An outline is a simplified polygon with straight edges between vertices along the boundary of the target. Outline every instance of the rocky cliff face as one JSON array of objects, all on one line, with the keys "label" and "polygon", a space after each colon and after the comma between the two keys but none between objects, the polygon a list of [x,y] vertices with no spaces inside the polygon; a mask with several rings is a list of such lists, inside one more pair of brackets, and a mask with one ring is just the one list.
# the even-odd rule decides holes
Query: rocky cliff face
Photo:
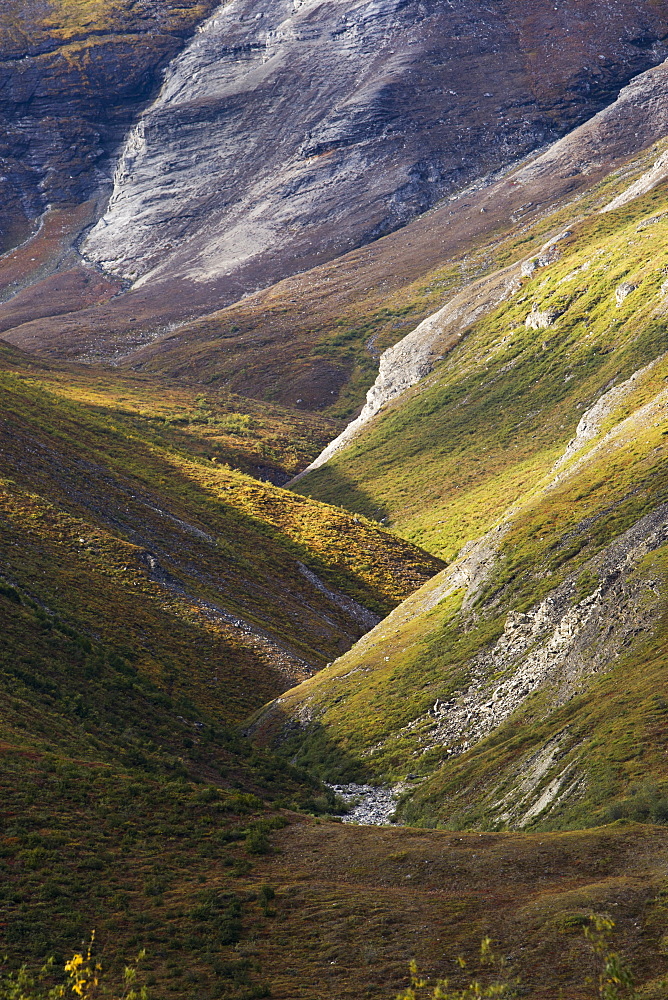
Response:
[{"label": "rocky cliff face", "polygon": [[186,7],[175,0],[150,0],[141,4],[103,0],[94,4],[60,0],[3,3],[0,18],[0,250],[8,249],[26,235],[47,205],[58,206],[82,202],[98,190],[109,169],[108,160],[156,86],[161,68],[174,57],[198,22],[214,7],[212,0],[198,0]]},{"label": "rocky cliff face", "polygon": [[[364,348],[369,336],[381,350],[400,338],[394,322],[382,320],[389,295],[422,280],[445,260],[467,254],[471,242],[516,218],[531,219],[557,197],[580,188],[658,136],[657,114],[642,112],[657,102],[643,84],[627,121],[615,121],[616,137],[592,135],[566,172],[550,163],[518,185],[492,186],[482,205],[466,182],[565,132],[614,97],[621,83],[661,58],[668,21],[661,7],[611,3],[574,4],[509,4],[489,11],[467,1],[454,4],[267,4],[261,9],[234,2],[215,14],[170,68],[161,94],[130,134],[118,168],[112,204],[87,244],[90,265],[82,268],[76,253],[54,262],[46,232],[22,253],[20,283],[13,256],[0,262],[0,296],[21,299],[1,310],[0,325],[8,339],[29,349],[88,360],[106,358],[210,380],[221,378],[237,389],[303,407],[330,407],[359,366],[365,381],[350,388],[348,411],[362,401],[380,350]],[[410,291],[413,325],[440,305],[433,292]],[[357,332],[355,354],[330,349],[343,324]],[[402,228],[402,224],[454,186],[458,193]],[[286,273],[294,276],[265,294],[239,298]],[[397,226],[389,236],[342,256],[340,252]],[[101,260],[115,272],[102,286],[95,274]],[[110,78],[103,106],[122,103]],[[124,288],[117,275],[137,278],[134,288],[99,305]],[[106,67],[102,33],[96,37],[97,67]],[[198,318],[235,298],[239,303],[202,321]],[[175,332],[176,325],[195,318],[198,325]],[[148,58],[143,43],[127,49]],[[92,221],[90,210],[74,235]],[[80,176],[84,187],[91,182],[91,171]]]},{"label": "rocky cliff face", "polygon": [[629,77],[663,57],[668,20],[653,7],[637,12],[625,3],[608,4],[602,19],[599,3],[533,4],[531,16],[516,2],[488,9],[472,3],[409,2],[405,0],[265,1],[236,0],[220,7],[171,66],[160,95],[129,136],[117,169],[110,207],[84,245],[87,258],[138,284],[174,279],[215,285],[224,302],[396,229],[450,191],[562,135],[606,103]]}]

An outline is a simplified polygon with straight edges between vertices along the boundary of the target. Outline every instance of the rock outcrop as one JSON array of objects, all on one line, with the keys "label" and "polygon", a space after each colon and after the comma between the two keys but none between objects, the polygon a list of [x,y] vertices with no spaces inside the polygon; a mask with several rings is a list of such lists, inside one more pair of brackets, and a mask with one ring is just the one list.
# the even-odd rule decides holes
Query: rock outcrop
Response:
[{"label": "rock outcrop", "polygon": [[538,330],[547,329],[553,325],[558,316],[557,310],[540,310],[535,308],[526,316],[525,324],[528,329]]},{"label": "rock outcrop", "polygon": [[96,194],[104,195],[109,168],[108,160],[159,83],[159,72],[177,53],[200,20],[212,10],[215,0],[202,0],[186,5],[170,0],[147,0],[141,4],[100,0],[94,5],[52,0],[6,0],[0,13],[0,251],[9,249],[28,234],[45,207],[77,204]]},{"label": "rock outcrop", "polygon": [[615,298],[617,306],[620,307],[629,295],[634,292],[637,286],[630,282],[624,282],[617,286],[615,293]]},{"label": "rock outcrop", "polygon": [[438,360],[459,341],[468,327],[507,298],[519,287],[518,267],[511,267],[490,278],[482,279],[457,295],[437,312],[419,324],[417,328],[381,355],[378,378],[367,394],[366,402],[360,413],[320,454],[310,465],[292,480],[293,485],[308,473],[320,467],[354,440],[362,428],[367,424],[388,404],[429,374]]},{"label": "rock outcrop", "polygon": [[600,581],[590,594],[577,599],[577,578],[570,578],[538,604],[522,613],[511,612],[507,617],[503,634],[494,645],[476,658],[472,666],[472,682],[465,692],[448,702],[436,705],[432,711],[435,722],[433,742],[450,746],[452,754],[460,753],[495,729],[538,689],[548,684],[554,688],[554,704],[564,703],[580,689],[590,675],[605,670],[636,634],[650,630],[660,614],[662,600],[655,582],[634,576],[639,561],[668,542],[668,505],[664,505],[638,522],[578,572]]},{"label": "rock outcrop", "polygon": [[[412,4],[401,0],[340,0],[336,2],[277,0],[236,0],[219,8],[170,67],[160,95],[129,136],[117,169],[109,209],[84,244],[86,255],[110,271],[140,284],[177,277],[187,282],[215,284],[221,300],[229,301],[398,228],[449,192],[565,133],[610,101],[630,76],[663,58],[668,19],[652,9],[639,13],[633,5],[614,3],[601,20],[599,4],[556,7],[543,1],[533,5],[530,19],[520,3],[496,10],[468,2]],[[597,21],[595,43],[590,30],[593,16]]]},{"label": "rock outcrop", "polygon": [[625,205],[651,190],[668,177],[668,152],[664,152],[655,162],[651,168],[647,171],[636,181],[603,208],[603,212],[613,211]]}]

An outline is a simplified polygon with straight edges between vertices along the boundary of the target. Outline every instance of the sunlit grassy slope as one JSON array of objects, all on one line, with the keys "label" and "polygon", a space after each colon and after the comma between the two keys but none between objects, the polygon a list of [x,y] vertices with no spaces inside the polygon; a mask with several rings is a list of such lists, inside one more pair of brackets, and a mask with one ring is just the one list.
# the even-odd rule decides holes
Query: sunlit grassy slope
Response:
[{"label": "sunlit grassy slope", "polygon": [[[668,820],[668,765],[666,761],[666,517],[662,506],[668,494],[666,379],[668,194],[664,186],[614,212],[559,212],[552,231],[570,230],[557,259],[528,275],[512,298],[475,325],[431,375],[378,417],[349,448],[298,484],[299,491],[383,517],[405,536],[454,563],[449,588],[447,571],[330,668],[289,694],[259,725],[259,732],[280,732],[283,718],[298,709],[311,725],[284,745],[327,775],[393,778],[412,775],[413,789],[399,813],[408,822],[467,827],[537,826],[543,829],[584,826],[619,816]],[[582,417],[606,392],[608,403],[597,417],[594,411],[571,458],[555,468]],[[514,709],[489,728],[483,719],[515,676]],[[485,544],[482,563],[466,562],[466,545],[496,527]],[[534,330],[524,322],[530,312],[552,313],[550,325]],[[449,712],[459,721],[448,729]]]},{"label": "sunlit grassy slope", "polygon": [[[430,376],[377,418],[352,445],[300,482],[295,490],[365,513],[381,510],[397,531],[449,560],[463,542],[482,533],[500,512],[539,480],[569,440],[581,416],[612,381],[620,381],[668,347],[660,289],[665,280],[668,197],[663,187],[617,211],[601,215],[586,211],[587,203],[578,203],[539,223],[542,239],[568,228],[572,234],[560,244],[561,258],[547,268],[538,268],[510,300],[479,324]],[[557,311],[560,319],[547,330],[527,330],[524,320],[532,308]],[[624,281],[639,285],[619,309],[615,302],[615,288]],[[608,184],[587,199],[601,205],[611,196]],[[524,234],[525,256],[537,251],[535,233]]]},{"label": "sunlit grassy slope", "polygon": [[[275,472],[295,459],[281,444],[289,416],[276,414],[276,431],[269,411],[257,420],[228,396],[210,404],[141,380],[112,382],[89,371],[69,374],[32,362],[13,349],[4,348],[0,400],[1,483],[0,487],[1,605],[5,696],[3,724],[18,732],[24,727],[45,752],[55,747],[68,754],[101,752],[147,758],[180,748],[184,730],[190,742],[205,717],[210,725],[235,725],[262,702],[337,654],[370,626],[362,605],[383,613],[440,566],[435,560],[362,518],[297,497],[209,459],[219,456],[249,464],[256,444],[270,441]],[[22,699],[39,692],[40,707],[28,710]],[[315,423],[296,419],[307,435],[321,432]],[[117,698],[133,703],[120,710]]]}]

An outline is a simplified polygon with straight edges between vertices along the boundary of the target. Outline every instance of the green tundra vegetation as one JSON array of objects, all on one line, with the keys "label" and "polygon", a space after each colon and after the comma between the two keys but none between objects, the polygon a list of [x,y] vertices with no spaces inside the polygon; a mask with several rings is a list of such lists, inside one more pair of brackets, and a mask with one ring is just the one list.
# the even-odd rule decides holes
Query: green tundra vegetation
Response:
[{"label": "green tundra vegetation", "polygon": [[[510,298],[474,325],[428,377],[380,414],[351,445],[298,483],[295,490],[367,514],[380,507],[394,531],[451,563],[466,544],[500,527],[492,566],[469,601],[465,584],[452,587],[442,601],[432,597],[448,570],[334,664],[296,689],[264,720],[265,734],[281,732],[281,718],[306,705],[314,725],[283,744],[300,762],[330,776],[396,781],[411,772],[419,781],[399,808],[406,823],[496,830],[520,821],[499,804],[518,794],[527,767],[546,746],[556,748],[536,787],[542,791],[568,769],[587,791],[531,814],[530,824],[542,830],[588,826],[619,817],[665,822],[668,818],[668,774],[665,761],[666,548],[661,539],[636,560],[627,587],[644,591],[629,615],[637,620],[612,658],[603,655],[564,697],[563,675],[539,687],[491,732],[461,754],[461,738],[438,739],[431,709],[437,699],[446,704],[472,684],[477,666],[504,634],[509,615],[530,612],[561,587],[570,587],[572,607],[603,585],[605,554],[632,526],[662,507],[667,493],[665,381],[668,376],[667,274],[668,200],[665,185],[613,212],[598,213],[610,196],[610,181],[582,201],[540,221],[540,237],[568,230],[554,261],[528,275]],[[556,469],[584,413],[616,386],[592,434]],[[546,328],[533,329],[524,322],[531,311],[551,315]],[[489,693],[508,676],[510,664],[498,662]],[[626,282],[628,296],[619,303],[615,291]],[[538,249],[532,232],[528,256]],[[602,623],[596,641],[605,647]]]}]

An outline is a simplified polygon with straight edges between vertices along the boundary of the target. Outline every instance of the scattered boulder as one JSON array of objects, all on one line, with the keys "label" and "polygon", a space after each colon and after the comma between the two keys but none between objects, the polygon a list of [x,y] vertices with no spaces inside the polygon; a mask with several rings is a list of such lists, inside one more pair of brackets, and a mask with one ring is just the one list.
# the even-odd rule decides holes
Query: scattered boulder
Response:
[{"label": "scattered boulder", "polygon": [[551,309],[543,311],[538,310],[534,308],[527,317],[525,323],[526,327],[534,330],[545,329],[551,327],[559,316],[559,312],[555,309]]},{"label": "scattered boulder", "polygon": [[620,307],[628,296],[630,294],[637,288],[637,285],[629,282],[622,282],[616,289],[615,296],[617,307]]},{"label": "scattered boulder", "polygon": [[571,235],[571,230],[565,230],[554,237],[542,247],[540,253],[536,256],[528,259],[522,263],[520,273],[522,277],[531,277],[538,268],[544,268],[557,261],[561,255],[561,251],[557,244]]}]

